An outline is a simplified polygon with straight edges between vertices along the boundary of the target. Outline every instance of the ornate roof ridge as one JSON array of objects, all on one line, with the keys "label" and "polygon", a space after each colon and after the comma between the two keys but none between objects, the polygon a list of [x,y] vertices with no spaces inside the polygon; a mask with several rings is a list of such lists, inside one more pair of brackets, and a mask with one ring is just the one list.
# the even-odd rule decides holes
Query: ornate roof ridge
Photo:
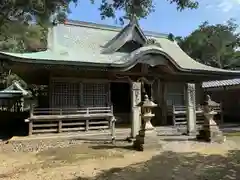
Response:
[{"label": "ornate roof ridge", "polygon": [[[76,26],[91,28],[99,29],[104,30],[119,32],[125,27],[123,26],[116,26],[103,24],[91,22],[75,20],[71,20],[69,19],[64,22],[65,25]],[[152,31],[144,30],[142,30],[145,35],[147,36],[151,36],[157,38],[165,37],[167,38],[169,34],[156,32]]]}]

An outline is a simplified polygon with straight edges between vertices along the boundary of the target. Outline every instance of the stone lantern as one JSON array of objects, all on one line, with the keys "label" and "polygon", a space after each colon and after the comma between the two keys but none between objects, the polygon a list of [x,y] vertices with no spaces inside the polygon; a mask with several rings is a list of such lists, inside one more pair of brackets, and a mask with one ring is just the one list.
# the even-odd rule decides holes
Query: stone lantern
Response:
[{"label": "stone lantern", "polygon": [[146,94],[144,97],[144,101],[143,101],[138,105],[141,107],[142,111],[141,115],[142,123],[141,128],[138,135],[137,135],[133,145],[136,150],[142,151],[146,148],[156,146],[158,143],[157,133],[156,133],[155,129],[151,123],[151,119],[156,115],[152,113],[152,109],[158,106],[157,105],[157,104],[150,100]]},{"label": "stone lantern", "polygon": [[213,101],[212,101],[209,95],[208,96],[207,94],[206,99],[203,104],[203,109],[202,107],[204,118],[204,123],[197,136],[198,141],[199,140],[203,140],[209,142],[217,142],[221,143],[225,141],[225,137],[222,132],[219,128],[217,124],[214,119],[214,117],[217,113],[218,112],[214,111],[214,108],[219,106],[221,105],[217,103]]}]

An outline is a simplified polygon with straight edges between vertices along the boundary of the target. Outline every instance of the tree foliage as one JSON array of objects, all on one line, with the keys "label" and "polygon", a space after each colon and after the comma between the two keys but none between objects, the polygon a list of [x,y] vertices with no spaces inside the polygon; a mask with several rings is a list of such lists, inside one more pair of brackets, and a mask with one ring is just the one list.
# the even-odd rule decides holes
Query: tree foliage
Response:
[{"label": "tree foliage", "polygon": [[65,16],[67,10],[65,1],[45,0],[0,0],[0,49],[12,52],[20,52],[37,51],[41,50],[46,47],[46,43],[47,27],[50,25],[49,21],[53,14],[57,14],[56,17]]},{"label": "tree foliage", "polygon": [[[139,18],[144,18],[148,16],[149,14],[155,10],[154,1],[152,0],[114,0],[110,1],[106,0],[101,0],[101,4],[99,8],[102,19],[109,18],[116,18],[116,11],[124,11],[125,13],[123,16],[119,17],[120,22],[124,22],[124,19],[130,19],[133,14],[134,14]],[[193,9],[198,7],[198,2],[195,0],[164,0],[170,2],[171,4],[175,3],[177,6],[177,10],[183,11],[186,7],[187,8]],[[93,4],[96,0],[92,0]]]},{"label": "tree foliage", "polygon": [[238,26],[233,19],[231,19],[224,24],[211,25],[207,22],[205,22],[200,25],[199,28],[194,31],[188,36],[184,38],[182,37],[176,37],[176,40],[179,44],[182,49],[193,58],[198,61],[202,63],[216,67],[227,69],[232,69],[240,66],[240,53],[238,49],[240,45],[240,33],[236,32]]},{"label": "tree foliage", "polygon": [[16,22],[10,22],[1,27],[0,43],[0,46],[1,50],[5,51],[14,52],[31,52],[43,50],[46,48],[47,40],[47,28],[43,26],[37,25],[27,25]]},{"label": "tree foliage", "polygon": [[[50,16],[54,15],[59,19],[64,19],[70,11],[69,4],[72,3],[78,4],[81,0],[0,0],[0,24],[7,21],[17,20],[18,21],[24,22],[35,19],[33,20],[44,22],[48,22]],[[100,10],[100,14],[102,18],[110,17],[115,18],[116,14],[115,12],[119,10],[125,12],[124,18],[129,18],[133,13],[138,17],[143,18],[145,17],[154,10],[154,1],[152,0],[101,0],[99,10]],[[197,8],[198,4],[197,0],[164,0],[170,2],[171,4],[174,3],[177,5],[177,9],[181,11],[186,8]],[[94,4],[96,0],[89,0]]]},{"label": "tree foliage", "polygon": [[[46,45],[47,28],[53,24],[50,22],[60,22],[64,21],[68,13],[70,13],[69,4],[72,3],[78,4],[81,0],[0,0],[0,49],[13,52],[29,52],[42,50]],[[101,0],[99,9],[100,15],[102,19],[109,18],[119,19],[121,23],[124,23],[124,19],[129,19],[133,14],[140,18],[144,18],[148,16],[154,9],[154,1],[152,0]],[[186,8],[197,8],[198,4],[196,0],[164,0],[177,5],[177,9],[181,11]],[[122,11],[126,13],[122,16],[117,18],[116,11]],[[88,0],[94,4],[96,0]]]}]

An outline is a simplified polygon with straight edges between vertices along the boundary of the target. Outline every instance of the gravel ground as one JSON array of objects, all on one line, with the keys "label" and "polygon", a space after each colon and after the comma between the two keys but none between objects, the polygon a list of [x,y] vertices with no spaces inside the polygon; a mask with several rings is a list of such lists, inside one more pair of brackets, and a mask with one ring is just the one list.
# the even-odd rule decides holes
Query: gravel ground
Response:
[{"label": "gravel ground", "polygon": [[151,150],[140,152],[132,151],[129,143],[123,142],[117,142],[117,147],[103,141],[93,142],[85,142],[78,140],[45,140],[10,142],[6,144],[1,144],[0,155],[0,179],[7,180],[25,180],[29,179],[36,180],[50,180],[54,179],[73,180],[113,180],[117,179],[122,180],[144,180],[148,179],[153,180],[218,180],[222,179],[225,180],[240,179],[240,137],[231,137],[223,144],[211,143],[213,144],[195,142],[196,141],[172,137],[168,138],[162,137],[162,146],[161,150]]},{"label": "gravel ground", "polygon": [[0,153],[13,152],[38,152],[46,150],[50,148],[60,148],[67,147],[71,145],[77,144],[81,144],[83,143],[82,141],[72,140],[33,140],[31,141],[22,141],[10,142],[12,141],[6,142],[2,142],[0,145],[1,146]]}]

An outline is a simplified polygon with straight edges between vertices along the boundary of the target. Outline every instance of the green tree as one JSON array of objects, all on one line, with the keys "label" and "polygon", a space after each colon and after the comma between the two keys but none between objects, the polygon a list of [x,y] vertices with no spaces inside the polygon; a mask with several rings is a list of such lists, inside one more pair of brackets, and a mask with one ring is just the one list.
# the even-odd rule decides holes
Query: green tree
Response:
[{"label": "green tree", "polygon": [[[72,3],[78,4],[80,0],[0,0],[0,26],[10,21],[28,22],[30,20],[41,21],[41,23],[49,22],[49,17],[53,16],[57,19],[63,20],[70,11],[69,8],[69,4]],[[101,0],[100,7],[99,7],[101,18],[116,18],[116,11],[124,11],[125,13],[122,18],[129,18],[133,14],[140,18],[144,18],[145,17],[154,10],[154,0],[111,0],[113,1],[105,0]],[[177,9],[181,11],[186,8],[197,8],[198,4],[197,0],[166,0],[171,3],[175,3],[177,5]],[[94,4],[96,0],[89,0]]]},{"label": "green tree", "polygon": [[[106,0],[101,0],[101,4],[99,8],[102,19],[109,18],[116,18],[116,11],[123,11],[126,13],[122,16],[117,18],[123,23],[125,19],[129,19],[134,14],[139,18],[144,18],[148,16],[149,14],[155,10],[154,1],[155,0],[112,0],[111,4],[110,1]],[[181,11],[187,8],[193,9],[198,7],[198,3],[197,0],[166,0],[169,1],[172,5],[174,2],[177,6],[177,10]],[[90,0],[94,3],[96,1],[94,0]]]},{"label": "green tree", "polygon": [[15,52],[31,52],[43,50],[46,48],[47,41],[46,43],[47,37],[47,27],[41,26],[36,24],[34,25],[23,24],[16,22],[10,22],[1,27],[0,44],[0,48],[2,51]]},{"label": "green tree", "polygon": [[[70,13],[69,4],[72,3],[78,4],[80,0],[0,0],[0,50],[15,52],[30,52],[42,50],[46,47],[47,28],[54,24],[51,22],[60,22],[64,21],[68,13]],[[125,19],[129,19],[133,14],[140,18],[144,18],[154,11],[155,9],[153,0],[101,0],[99,10],[102,19],[109,18],[119,19],[122,24]],[[181,11],[187,8],[197,8],[198,4],[197,0],[164,0],[177,5],[177,9]],[[12,73],[6,72],[2,74],[1,81],[8,85],[15,80],[19,80],[18,76]],[[125,12],[123,16],[117,17],[116,14],[117,11],[121,11]],[[94,4],[96,0],[88,0]]]},{"label": "green tree", "polygon": [[240,67],[240,53],[238,50],[240,43],[240,34],[236,32],[238,26],[233,19],[231,19],[224,24],[211,25],[207,22],[205,22],[199,26],[199,28],[194,31],[188,36],[184,38],[182,37],[177,37],[175,38],[178,43],[183,50],[189,55],[196,60],[202,63],[216,67],[227,69],[232,69]]},{"label": "green tree", "polygon": [[[69,4],[72,3],[78,4],[80,0],[0,0],[0,49],[12,52],[29,52],[42,50],[46,45],[47,28],[53,24],[49,22],[64,21],[68,13],[70,13]],[[114,0],[110,1],[106,0],[101,0],[100,7],[99,6],[100,15],[102,19],[108,18],[112,18],[119,19],[121,23],[124,23],[124,19],[129,19],[133,13],[139,18],[143,18],[149,15],[154,9],[154,0]],[[171,3],[175,3],[180,11],[186,8],[197,8],[198,4],[196,0],[166,0]],[[120,17],[116,17],[116,11],[122,11],[126,13]],[[89,0],[94,4],[96,0]]]}]

